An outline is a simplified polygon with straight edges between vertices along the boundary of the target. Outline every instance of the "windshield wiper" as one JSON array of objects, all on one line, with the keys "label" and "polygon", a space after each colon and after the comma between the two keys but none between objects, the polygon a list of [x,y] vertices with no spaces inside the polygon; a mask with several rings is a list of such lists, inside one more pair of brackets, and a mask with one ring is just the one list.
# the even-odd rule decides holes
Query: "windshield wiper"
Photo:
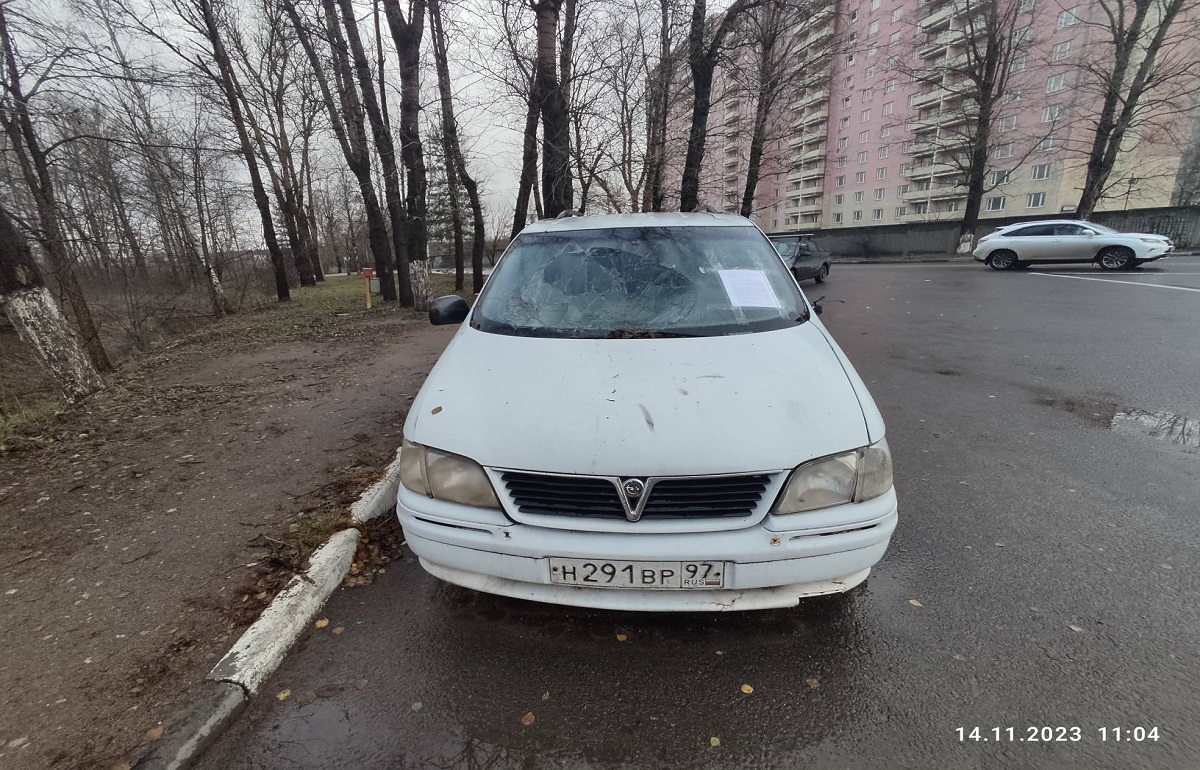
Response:
[{"label": "windshield wiper", "polygon": [[694,338],[708,336],[700,334],[677,332],[665,330],[643,329],[614,329],[604,335],[603,339],[644,339],[667,338]]}]

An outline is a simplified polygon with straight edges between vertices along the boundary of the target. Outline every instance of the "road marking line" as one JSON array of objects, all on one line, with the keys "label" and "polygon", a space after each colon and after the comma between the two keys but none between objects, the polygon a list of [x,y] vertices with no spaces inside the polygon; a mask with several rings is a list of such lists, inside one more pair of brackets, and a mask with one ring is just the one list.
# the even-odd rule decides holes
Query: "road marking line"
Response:
[{"label": "road marking line", "polygon": [[1171,285],[1146,283],[1138,281],[1127,281],[1089,277],[1065,275],[1049,273],[1031,273],[1031,275],[1037,275],[1047,277],[1053,277],[1111,283],[1121,285],[1137,285],[1152,288],[1170,289],[1187,291],[1200,293],[1200,288],[1183,287]]}]

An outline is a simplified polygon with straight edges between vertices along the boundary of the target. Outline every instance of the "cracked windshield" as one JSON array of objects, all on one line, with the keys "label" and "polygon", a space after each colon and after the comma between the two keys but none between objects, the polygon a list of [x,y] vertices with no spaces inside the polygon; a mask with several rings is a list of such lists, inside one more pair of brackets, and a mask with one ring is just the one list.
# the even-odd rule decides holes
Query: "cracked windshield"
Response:
[{"label": "cracked windshield", "polygon": [[1200,770],[1200,204],[1200,0],[0,0],[0,770],[991,770]]}]

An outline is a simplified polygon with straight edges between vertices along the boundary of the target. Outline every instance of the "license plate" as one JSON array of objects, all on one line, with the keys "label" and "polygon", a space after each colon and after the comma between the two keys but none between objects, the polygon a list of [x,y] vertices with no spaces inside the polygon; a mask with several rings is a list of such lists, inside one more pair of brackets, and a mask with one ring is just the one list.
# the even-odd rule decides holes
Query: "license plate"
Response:
[{"label": "license plate", "polygon": [[724,584],[725,563],[708,561],[616,561],[557,558],[549,558],[551,583],[602,588],[637,589],[722,589]]}]

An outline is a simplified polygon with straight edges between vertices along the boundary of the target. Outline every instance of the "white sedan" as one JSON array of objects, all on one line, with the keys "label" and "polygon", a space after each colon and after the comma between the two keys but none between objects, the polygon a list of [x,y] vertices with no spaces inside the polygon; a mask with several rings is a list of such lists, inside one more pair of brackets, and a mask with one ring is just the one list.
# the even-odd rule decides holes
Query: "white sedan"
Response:
[{"label": "white sedan", "polygon": [[897,522],[897,503],[883,421],[863,382],[823,325],[764,234],[745,218],[704,212],[565,217],[529,225],[509,246],[472,308],[458,296],[431,302],[431,322],[462,324],[417,395],[404,425],[398,512],[409,545],[429,574],[474,590],[551,603],[623,610],[746,610],[797,605],[799,597],[847,592],[862,582],[887,549]]},{"label": "white sedan", "polygon": [[1076,263],[1094,262],[1107,270],[1130,269],[1168,255],[1175,249],[1172,241],[1164,236],[1150,234],[1122,233],[1095,223],[1078,220],[1050,220],[1007,225],[981,238],[973,253],[975,259],[997,270],[1013,269],[1031,264]]}]

